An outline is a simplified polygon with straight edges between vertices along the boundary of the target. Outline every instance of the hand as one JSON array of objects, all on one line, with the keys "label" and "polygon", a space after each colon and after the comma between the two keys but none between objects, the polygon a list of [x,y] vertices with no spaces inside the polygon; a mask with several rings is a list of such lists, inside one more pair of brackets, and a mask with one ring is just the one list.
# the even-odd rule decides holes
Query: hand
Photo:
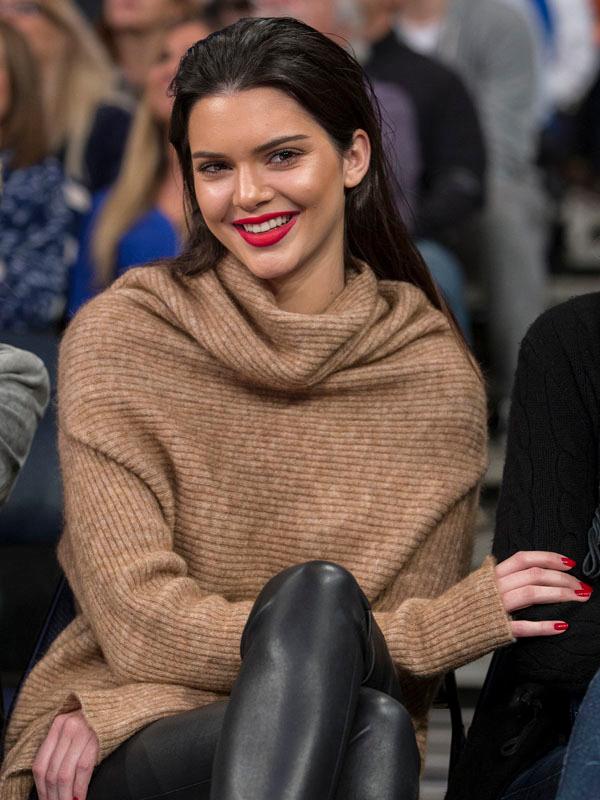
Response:
[{"label": "hand", "polygon": [[32,769],[38,794],[40,800],[85,800],[90,779],[98,757],[99,743],[96,735],[87,722],[82,712],[78,711],[58,715],[54,720],[45,739],[39,749],[34,761]]},{"label": "hand", "polygon": [[[538,551],[520,551],[496,566],[495,573],[501,597],[507,613],[534,605],[564,602],[586,602],[591,595],[592,587],[578,580],[567,572],[576,564],[570,559],[557,553]],[[514,638],[559,635],[568,628],[568,624],[561,620],[545,620],[541,621],[513,620],[511,625]]]}]

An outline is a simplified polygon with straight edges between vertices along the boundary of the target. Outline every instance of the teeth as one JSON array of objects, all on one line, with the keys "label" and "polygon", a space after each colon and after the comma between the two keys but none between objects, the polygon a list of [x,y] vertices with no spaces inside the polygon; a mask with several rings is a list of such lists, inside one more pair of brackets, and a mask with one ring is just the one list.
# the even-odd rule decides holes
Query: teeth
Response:
[{"label": "teeth", "polygon": [[292,215],[287,215],[283,216],[279,216],[268,221],[266,221],[260,224],[245,224],[242,226],[247,232],[256,233],[263,233],[272,229],[280,226],[290,221]]}]

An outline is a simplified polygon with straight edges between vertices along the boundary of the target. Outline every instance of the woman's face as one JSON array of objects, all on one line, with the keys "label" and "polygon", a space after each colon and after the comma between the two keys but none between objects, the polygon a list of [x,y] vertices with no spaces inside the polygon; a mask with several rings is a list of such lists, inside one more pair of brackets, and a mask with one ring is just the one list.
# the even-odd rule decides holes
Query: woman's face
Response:
[{"label": "woman's face", "polygon": [[189,22],[173,28],[167,32],[156,60],[149,70],[146,83],[147,100],[154,118],[161,122],[167,122],[170,117],[173,101],[167,94],[168,88],[178,68],[180,60],[185,53],[193,44],[209,35],[210,31],[202,24],[195,22]]},{"label": "woman's face", "polygon": [[0,0],[0,12],[26,39],[33,53],[42,65],[60,60],[68,47],[69,38],[67,33],[54,19],[43,3],[32,0]]},{"label": "woman's face", "polygon": [[177,6],[174,0],[104,0],[103,7],[103,19],[108,28],[114,31],[139,31],[153,28],[172,17],[177,10]]},{"label": "woman's face", "polygon": [[9,112],[12,99],[11,92],[10,80],[6,55],[6,49],[3,41],[0,39],[0,130]]},{"label": "woman's face", "polygon": [[197,102],[190,113],[188,134],[194,169],[195,193],[199,208],[208,227],[226,248],[241,260],[251,272],[261,279],[275,281],[312,274],[313,270],[343,268],[345,189],[358,184],[368,169],[370,150],[368,136],[362,131],[355,131],[353,143],[345,155],[341,155],[324,129],[290,96],[274,88],[257,88],[249,90],[206,97]]}]

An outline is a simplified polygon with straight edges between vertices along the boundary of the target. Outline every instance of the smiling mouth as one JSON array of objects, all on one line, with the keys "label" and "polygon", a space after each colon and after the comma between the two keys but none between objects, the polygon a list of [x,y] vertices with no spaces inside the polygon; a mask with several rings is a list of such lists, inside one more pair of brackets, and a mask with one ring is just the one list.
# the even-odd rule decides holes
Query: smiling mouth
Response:
[{"label": "smiling mouth", "polygon": [[239,225],[247,232],[256,234],[263,233],[286,224],[290,221],[293,215],[282,215],[259,224],[245,224],[233,223]]},{"label": "smiling mouth", "polygon": [[299,212],[280,213],[276,212],[253,218],[246,218],[233,222],[233,226],[247,243],[256,247],[264,247],[276,244],[283,239],[296,223]]},{"label": "smiling mouth", "polygon": [[257,234],[264,233],[287,224],[295,216],[300,212],[271,212],[258,217],[240,219],[233,222],[234,227],[242,229],[249,233]]}]

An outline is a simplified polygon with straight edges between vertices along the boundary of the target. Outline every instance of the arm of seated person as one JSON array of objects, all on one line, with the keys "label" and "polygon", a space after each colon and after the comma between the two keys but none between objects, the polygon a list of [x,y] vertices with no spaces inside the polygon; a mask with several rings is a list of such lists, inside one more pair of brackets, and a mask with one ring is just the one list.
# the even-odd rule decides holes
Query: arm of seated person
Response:
[{"label": "arm of seated person", "polygon": [[49,396],[49,378],[43,362],[34,354],[0,343],[0,504],[6,501],[28,453],[37,425],[45,410]]},{"label": "arm of seated person", "polygon": [[[582,569],[588,547],[587,534],[598,503],[598,455],[600,412],[600,294],[574,299],[544,314],[531,328],[522,344],[513,395],[506,462],[498,510],[493,552],[500,562],[520,550],[557,552],[577,562],[569,572],[585,584],[591,582]],[[515,653],[519,671],[529,679],[560,685],[583,687],[596,671],[600,658],[600,592],[595,590],[586,604],[577,602],[534,606],[514,613],[516,619],[565,621],[570,627],[559,637],[520,640]]]}]

